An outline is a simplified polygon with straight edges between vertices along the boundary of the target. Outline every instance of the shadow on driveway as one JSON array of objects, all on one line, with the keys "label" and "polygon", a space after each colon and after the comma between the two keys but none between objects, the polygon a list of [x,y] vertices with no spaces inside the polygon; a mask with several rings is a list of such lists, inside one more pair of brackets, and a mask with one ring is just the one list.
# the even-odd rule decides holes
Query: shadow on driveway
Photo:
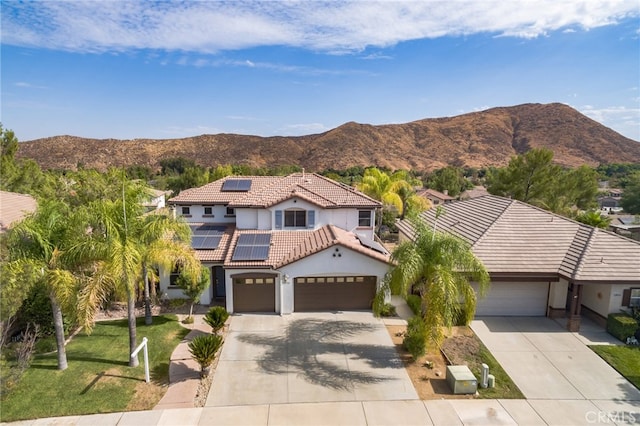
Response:
[{"label": "shadow on driveway", "polygon": [[[391,379],[388,377],[376,375],[369,372],[355,371],[342,367],[331,361],[332,355],[362,360],[372,368],[395,368],[399,366],[394,348],[387,345],[380,345],[373,343],[362,343],[361,340],[367,340],[367,334],[381,329],[373,324],[343,320],[331,321],[309,318],[291,320],[283,334],[276,336],[253,333],[240,334],[237,339],[244,343],[266,347],[266,352],[258,361],[258,366],[265,372],[269,374],[296,373],[310,383],[338,390],[351,390],[354,385],[379,383]],[[369,341],[375,341],[374,336],[370,336]]]}]

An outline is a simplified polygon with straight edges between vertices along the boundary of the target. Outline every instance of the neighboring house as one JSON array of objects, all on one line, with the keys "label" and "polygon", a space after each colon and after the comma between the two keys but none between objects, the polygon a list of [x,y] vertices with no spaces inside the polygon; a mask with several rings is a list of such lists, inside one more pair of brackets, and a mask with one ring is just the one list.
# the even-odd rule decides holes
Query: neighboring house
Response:
[{"label": "neighboring house", "polygon": [[448,191],[442,192],[433,189],[427,188],[429,189],[422,189],[417,191],[416,194],[430,200],[433,206],[437,206],[454,201],[456,199],[448,195]]},{"label": "neighboring house", "polygon": [[[573,221],[519,201],[489,195],[482,197],[443,205],[445,213],[437,219],[437,230],[454,234],[469,242],[474,253],[484,264],[491,276],[491,285],[488,295],[478,301],[476,316],[534,316],[567,317],[569,330],[579,330],[581,312],[601,322],[610,313],[618,312],[634,303],[640,303],[640,243],[609,232]],[[399,221],[400,241],[412,238],[413,231],[409,221]],[[432,227],[436,222],[434,209],[421,214],[420,218]]]},{"label": "neighboring house", "polygon": [[[197,188],[187,189],[167,202],[191,225],[193,231],[192,244],[201,262],[212,270],[212,284],[200,302],[207,305],[214,300],[224,302],[229,312],[277,312],[283,314],[299,311],[353,309],[369,309],[373,298],[389,267],[389,252],[374,239],[375,212],[381,204],[351,187],[316,174],[297,173],[287,176],[230,176]],[[161,291],[171,298],[183,296],[180,289],[172,285],[179,272],[161,274]]]},{"label": "neighboring house", "polygon": [[473,198],[477,198],[482,196],[489,195],[489,194],[486,188],[482,186],[475,186],[474,188],[467,190],[463,191],[460,195],[459,198],[460,200],[464,200]]},{"label": "neighboring house", "polygon": [[166,191],[153,189],[149,192],[151,192],[151,196],[149,200],[143,204],[147,212],[161,209],[166,206],[166,195],[170,193],[170,191]]},{"label": "neighboring house", "polygon": [[612,218],[609,228],[612,232],[628,237],[634,240],[640,241],[640,216],[617,216],[617,215]]},{"label": "neighboring house", "polygon": [[609,211],[610,212],[623,210],[620,206],[620,202],[622,197],[623,190],[619,189],[605,189],[598,194],[597,201],[599,206],[601,210]]},{"label": "neighboring house", "polygon": [[35,211],[37,207],[37,204],[35,199],[29,195],[3,191],[0,191],[0,233],[6,232],[11,225],[12,224],[21,220],[27,215]]}]

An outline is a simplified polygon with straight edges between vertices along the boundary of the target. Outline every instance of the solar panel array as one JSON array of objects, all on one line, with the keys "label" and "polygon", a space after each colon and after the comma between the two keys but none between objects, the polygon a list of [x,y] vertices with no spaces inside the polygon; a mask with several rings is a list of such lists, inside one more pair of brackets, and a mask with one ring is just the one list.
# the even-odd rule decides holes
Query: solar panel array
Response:
[{"label": "solar panel array", "polygon": [[388,252],[382,245],[375,241],[361,236],[357,236],[360,242],[363,246],[367,247],[373,250],[386,255]]},{"label": "solar panel array", "polygon": [[229,192],[246,192],[250,190],[252,182],[250,179],[227,179],[223,184],[221,190]]},{"label": "solar panel array", "polygon": [[271,236],[270,234],[243,234],[239,236],[232,258],[233,261],[245,261],[266,260],[269,255]]},{"label": "solar panel array", "polygon": [[216,249],[220,243],[226,227],[217,225],[204,224],[202,225],[195,225],[191,226],[192,232],[191,244],[194,249]]}]

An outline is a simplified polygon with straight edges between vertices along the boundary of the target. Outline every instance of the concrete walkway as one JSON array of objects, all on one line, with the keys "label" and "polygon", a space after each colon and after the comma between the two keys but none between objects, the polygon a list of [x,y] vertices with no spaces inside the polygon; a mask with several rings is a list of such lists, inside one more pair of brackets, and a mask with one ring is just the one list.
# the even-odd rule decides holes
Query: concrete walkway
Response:
[{"label": "concrete walkway", "polygon": [[197,336],[211,333],[211,327],[204,323],[202,314],[194,314],[194,323],[187,326],[191,330],[179,344],[173,352],[170,359],[169,372],[169,386],[166,393],[153,410],[171,409],[176,408],[193,408],[195,399],[200,382],[200,365],[192,358],[187,345]]}]

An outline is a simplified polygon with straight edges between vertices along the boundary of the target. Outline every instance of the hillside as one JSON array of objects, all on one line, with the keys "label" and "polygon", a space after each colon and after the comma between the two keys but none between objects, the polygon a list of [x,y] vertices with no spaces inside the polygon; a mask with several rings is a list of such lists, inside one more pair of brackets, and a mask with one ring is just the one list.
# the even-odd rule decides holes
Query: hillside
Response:
[{"label": "hillside", "polygon": [[563,104],[549,104],[527,104],[510,107],[501,107],[453,117],[420,120],[404,124],[372,125],[350,122],[324,133],[297,137],[264,137],[229,134],[204,135],[180,139],[153,140],[149,139],[119,140],[112,139],[100,140],[69,136],[58,136],[20,143],[18,157],[31,158],[47,169],[73,169],[79,164],[92,168],[104,169],[110,166],[146,165],[156,168],[162,159],[180,156],[195,160],[199,164],[207,167],[222,164],[244,164],[255,166],[298,165],[312,171],[374,165],[400,169],[432,170],[449,165],[475,167],[504,166],[512,156],[526,152],[530,148],[546,147],[554,151],[556,163],[573,167],[583,164],[595,166],[601,163],[626,162],[640,163],[640,143],[625,137]]}]

